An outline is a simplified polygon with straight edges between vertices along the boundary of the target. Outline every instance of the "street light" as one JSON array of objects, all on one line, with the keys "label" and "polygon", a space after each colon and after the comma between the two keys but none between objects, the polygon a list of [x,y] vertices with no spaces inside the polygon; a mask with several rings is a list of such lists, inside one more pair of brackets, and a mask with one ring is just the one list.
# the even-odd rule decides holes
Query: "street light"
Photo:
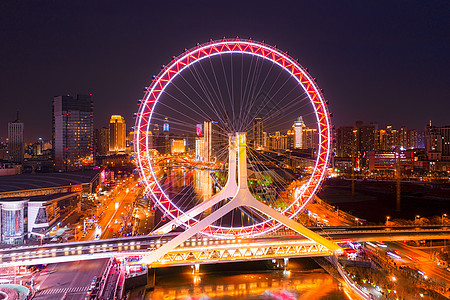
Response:
[{"label": "street light", "polygon": [[82,227],[80,226],[75,226],[75,241],[77,241],[77,227],[79,229]]},{"label": "street light", "polygon": [[447,217],[447,214],[444,213],[442,216],[442,225],[444,225],[444,217]]},{"label": "street light", "polygon": [[417,219],[420,219],[420,215],[416,215],[415,220],[416,223]]},{"label": "street light", "polygon": [[388,226],[388,221],[389,223],[390,216],[386,216],[386,226]]}]

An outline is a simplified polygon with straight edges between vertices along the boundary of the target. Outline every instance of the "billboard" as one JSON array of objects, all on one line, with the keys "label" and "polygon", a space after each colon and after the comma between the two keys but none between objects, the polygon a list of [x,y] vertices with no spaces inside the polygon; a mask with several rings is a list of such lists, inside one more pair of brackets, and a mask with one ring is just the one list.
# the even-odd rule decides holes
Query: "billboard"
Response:
[{"label": "billboard", "polygon": [[202,137],[203,135],[203,129],[202,124],[196,124],[196,132],[198,137]]}]

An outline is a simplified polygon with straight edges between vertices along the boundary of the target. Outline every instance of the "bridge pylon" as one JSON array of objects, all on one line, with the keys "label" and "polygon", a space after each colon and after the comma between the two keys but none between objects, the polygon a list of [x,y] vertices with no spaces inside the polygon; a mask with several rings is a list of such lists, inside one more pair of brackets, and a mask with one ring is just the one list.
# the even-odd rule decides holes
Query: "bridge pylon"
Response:
[{"label": "bridge pylon", "polygon": [[[308,229],[299,223],[291,219],[254,198],[248,187],[247,180],[247,172],[246,133],[239,132],[229,136],[229,163],[227,183],[221,191],[208,200],[201,203],[155,231],[154,233],[160,234],[164,234],[172,230],[173,225],[181,225],[190,219],[200,214],[214,205],[225,199],[232,198],[229,202],[184,231],[174,238],[159,248],[147,254],[143,259],[143,263],[150,264],[156,261],[185,241],[205,228],[224,216],[232,210],[243,206],[253,208],[290,228],[310,240],[322,245],[337,255],[343,252],[341,247]],[[236,173],[236,155],[238,164]]]}]

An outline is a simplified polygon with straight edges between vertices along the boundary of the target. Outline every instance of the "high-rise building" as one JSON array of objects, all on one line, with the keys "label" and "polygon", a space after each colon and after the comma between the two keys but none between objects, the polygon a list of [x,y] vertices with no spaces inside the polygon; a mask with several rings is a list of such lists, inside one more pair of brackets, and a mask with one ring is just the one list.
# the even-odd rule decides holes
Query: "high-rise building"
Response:
[{"label": "high-rise building", "polygon": [[261,118],[255,118],[253,121],[253,145],[255,149],[259,149],[263,147],[264,147],[263,126],[263,122]]},{"label": "high-rise building", "polygon": [[302,134],[303,138],[302,139],[302,149],[317,149],[318,147],[319,141],[318,137],[317,130],[316,128],[304,128]]},{"label": "high-rise building", "polygon": [[446,161],[450,161],[450,126],[445,126],[441,127],[433,126],[430,120],[430,124],[426,126],[425,131],[425,148],[428,160],[433,161],[439,161],[441,160]]},{"label": "high-rise building", "polygon": [[23,163],[24,157],[24,148],[23,135],[24,125],[19,119],[18,112],[17,115],[17,120],[8,123],[8,152],[10,161],[19,163]]},{"label": "high-rise building", "polygon": [[403,147],[405,149],[409,148],[408,147],[408,132],[406,126],[402,126],[400,129],[399,134],[399,141],[398,146]]},{"label": "high-rise building", "polygon": [[118,115],[112,115],[110,120],[109,127],[109,152],[116,154],[121,153],[125,153],[126,147],[126,125],[125,120],[122,116]]},{"label": "high-rise building", "polygon": [[204,139],[203,137],[196,137],[195,140],[195,159],[198,161],[203,161],[205,160],[204,157],[205,152],[204,147],[205,146]]},{"label": "high-rise building", "polygon": [[75,170],[87,166],[93,165],[93,104],[92,95],[79,95],[75,98],[69,95],[66,96],[57,96],[53,98],[52,113],[52,121],[53,157],[56,170],[65,171]]},{"label": "high-rise building", "polygon": [[101,155],[103,156],[108,154],[109,150],[109,128],[105,127],[103,127],[99,129],[94,129],[94,152],[97,157],[97,155]]},{"label": "high-rise building", "polygon": [[203,140],[205,144],[203,149],[204,153],[203,157],[205,162],[211,162],[215,161],[219,159],[221,142],[223,138],[221,136],[221,132],[218,123],[215,121],[205,121],[203,125]]},{"label": "high-rise building", "polygon": [[163,128],[163,132],[168,132],[170,131],[170,127],[169,122],[167,116],[164,121]]},{"label": "high-rise building", "polygon": [[352,157],[352,152],[357,149],[353,149],[356,147],[355,138],[354,127],[352,126],[340,126],[336,131],[336,156],[339,157]]},{"label": "high-rise building", "polygon": [[301,116],[300,116],[297,121],[295,121],[293,126],[294,132],[294,148],[298,148],[299,149],[303,148],[303,131],[306,127],[306,126]]},{"label": "high-rise building", "polygon": [[408,149],[412,149],[423,148],[425,147],[424,142],[424,132],[413,129],[414,130],[408,130],[406,136],[406,141],[407,147],[404,148]]},{"label": "high-rise building", "polygon": [[377,125],[375,124],[370,124],[366,125],[362,124],[358,124],[360,125],[356,127],[357,131],[356,140],[357,151],[369,151],[376,150],[378,147],[378,134]]}]

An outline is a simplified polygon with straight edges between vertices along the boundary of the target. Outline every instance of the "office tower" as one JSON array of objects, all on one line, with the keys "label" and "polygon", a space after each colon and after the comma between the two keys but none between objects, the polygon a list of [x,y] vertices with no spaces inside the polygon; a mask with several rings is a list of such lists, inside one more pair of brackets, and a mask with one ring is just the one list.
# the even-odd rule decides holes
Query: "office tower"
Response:
[{"label": "office tower", "polygon": [[75,98],[69,95],[65,96],[57,96],[53,98],[52,113],[52,128],[53,150],[52,154],[55,165],[55,169],[59,171],[67,171],[79,169],[87,166],[91,166],[93,162],[93,104],[92,95],[79,95]]},{"label": "office tower", "polygon": [[297,121],[295,121],[293,126],[294,132],[294,148],[298,148],[299,149],[303,148],[303,131],[306,127],[306,126],[301,116],[300,116]]},{"label": "office tower", "polygon": [[8,152],[10,161],[19,163],[23,163],[24,157],[24,149],[23,134],[24,124],[19,120],[19,116],[17,112],[17,117],[15,121],[8,123]]},{"label": "office tower", "polygon": [[125,120],[122,116],[118,115],[112,115],[110,120],[109,127],[109,152],[113,154],[121,153],[125,153],[126,145],[126,125]]},{"label": "office tower", "polygon": [[255,149],[259,149],[263,147],[264,146],[263,129],[263,122],[261,118],[255,118],[253,121],[252,131],[253,135],[253,145]]}]

